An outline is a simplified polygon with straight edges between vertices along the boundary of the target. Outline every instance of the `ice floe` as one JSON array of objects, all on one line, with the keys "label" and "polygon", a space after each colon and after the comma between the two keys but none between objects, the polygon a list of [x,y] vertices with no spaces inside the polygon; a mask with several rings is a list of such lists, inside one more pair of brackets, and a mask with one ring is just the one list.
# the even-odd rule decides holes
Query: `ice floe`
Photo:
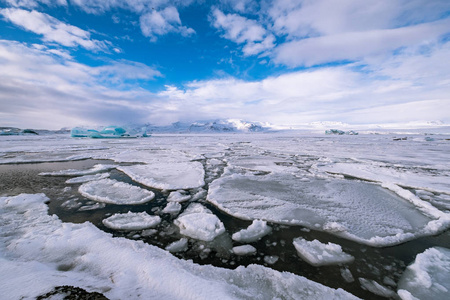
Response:
[{"label": "ice floe", "polygon": [[187,189],[191,189],[201,187],[205,184],[204,179],[204,172],[203,165],[198,162],[175,162],[173,163],[158,163],[146,165],[139,165],[118,167],[119,170],[125,173],[134,180],[144,185],[158,189],[172,190]]},{"label": "ice floe", "polygon": [[225,228],[223,224],[218,217],[213,214],[210,210],[206,208],[202,205],[197,203],[192,203],[173,223],[178,226],[181,234],[192,238],[204,241],[211,241],[218,236],[225,232]]},{"label": "ice floe", "polygon": [[302,238],[297,238],[293,240],[293,244],[299,256],[310,264],[314,266],[320,266],[338,264],[342,264],[351,263],[354,259],[354,257],[348,254],[343,251],[340,245],[332,243],[331,242],[326,244],[322,243],[318,240],[308,241]]},{"label": "ice floe", "polygon": [[186,238],[181,238],[181,239],[170,244],[165,248],[168,251],[172,253],[183,252],[187,250],[188,248],[188,239]]},{"label": "ice floe", "polygon": [[372,280],[364,278],[359,278],[359,282],[360,282],[362,288],[367,290],[373,293],[373,294],[387,298],[396,298],[396,293],[392,290],[380,284],[374,280]]},{"label": "ice floe", "polygon": [[78,176],[94,174],[102,172],[108,171],[117,167],[117,165],[110,165],[98,164],[87,170],[79,170],[71,169],[52,172],[45,172],[39,173],[39,175],[48,176]]},{"label": "ice floe", "polygon": [[138,213],[128,212],[129,213],[115,214],[103,220],[102,222],[106,227],[117,230],[141,230],[155,227],[161,222],[161,218],[158,216],[152,216],[146,213],[147,212],[142,212]]},{"label": "ice floe", "polygon": [[415,260],[404,272],[398,286],[398,294],[403,300],[426,299],[450,299],[450,249],[439,247],[433,247],[417,255]]},{"label": "ice floe", "polygon": [[163,210],[163,213],[171,213],[176,214],[174,213],[179,213],[182,208],[181,204],[177,202],[169,202],[165,207]]},{"label": "ice floe", "polygon": [[254,220],[251,225],[249,225],[247,229],[243,229],[237,232],[232,235],[232,239],[236,241],[241,242],[247,243],[256,241],[260,239],[264,236],[268,234],[272,231],[272,227],[268,226],[266,221],[258,220]]},{"label": "ice floe", "polygon": [[240,256],[252,255],[256,253],[257,251],[258,250],[254,247],[250,245],[240,245],[242,246],[237,246],[232,248],[233,253]]},{"label": "ice floe", "polygon": [[183,202],[187,201],[191,199],[191,197],[192,196],[183,194],[183,191],[174,191],[170,193],[167,199],[168,202]]},{"label": "ice floe", "polygon": [[341,289],[333,289],[299,276],[285,272],[279,272],[262,266],[252,265],[231,270],[208,266],[201,266],[188,261],[179,260],[166,251],[144,243],[123,238],[114,238],[109,234],[103,232],[88,222],[81,224],[62,223],[56,216],[47,214],[47,206],[43,203],[49,199],[43,194],[31,195],[21,194],[16,197],[0,197],[0,213],[2,217],[0,236],[0,272],[9,276],[0,276],[0,286],[7,287],[2,290],[2,296],[6,299],[34,299],[58,286],[66,285],[80,287],[90,292],[100,292],[110,299],[127,299],[140,297],[144,299],[271,299],[275,298],[288,299],[358,299]]},{"label": "ice floe", "polygon": [[93,181],[107,178],[111,175],[108,173],[101,173],[97,174],[91,175],[86,175],[78,177],[73,178],[66,180],[66,183],[70,184],[85,183],[91,181]]},{"label": "ice floe", "polygon": [[302,225],[312,229],[321,230],[366,244],[376,246],[395,245],[419,236],[435,234],[446,229],[449,225],[447,214],[431,215],[420,212],[415,204],[411,203],[376,184],[340,179],[318,179],[311,178],[310,182],[305,182],[290,174],[270,174],[262,176],[247,174],[226,174],[210,184],[207,200],[229,214],[247,220],[261,219],[276,223]]},{"label": "ice floe", "polygon": [[113,204],[141,204],[152,200],[155,196],[153,192],[122,182],[110,179],[104,179],[96,181],[92,181],[82,184],[79,188],[79,192],[85,197],[95,201]]}]

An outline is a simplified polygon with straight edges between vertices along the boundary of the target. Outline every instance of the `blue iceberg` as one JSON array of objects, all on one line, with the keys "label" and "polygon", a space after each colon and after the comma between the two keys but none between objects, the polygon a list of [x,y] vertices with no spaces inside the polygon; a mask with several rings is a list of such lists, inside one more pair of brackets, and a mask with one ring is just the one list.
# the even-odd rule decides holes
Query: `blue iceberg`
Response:
[{"label": "blue iceberg", "polygon": [[127,130],[122,127],[116,126],[108,126],[99,131],[98,130],[82,128],[83,127],[74,127],[71,131],[71,137],[80,137],[101,138],[128,138],[147,137],[151,136],[145,132],[141,135],[130,135]]}]

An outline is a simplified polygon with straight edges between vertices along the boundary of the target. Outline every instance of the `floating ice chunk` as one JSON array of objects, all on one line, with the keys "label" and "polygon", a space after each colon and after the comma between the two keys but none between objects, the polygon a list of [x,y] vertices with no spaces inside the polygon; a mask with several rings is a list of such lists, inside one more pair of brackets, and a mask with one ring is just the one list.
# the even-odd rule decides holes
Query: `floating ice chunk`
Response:
[{"label": "floating ice chunk", "polygon": [[302,238],[296,238],[293,242],[294,246],[298,252],[299,256],[310,264],[314,266],[318,266],[338,264],[343,264],[353,262],[354,257],[342,251],[341,246],[333,243],[324,244],[317,240],[309,241]]},{"label": "floating ice chunk", "polygon": [[218,217],[213,214],[206,208],[199,204],[195,203],[190,205],[183,214],[178,217],[173,223],[178,226],[181,234],[195,239],[206,241],[212,241],[216,237],[226,231],[223,224]]},{"label": "floating ice chunk", "polygon": [[98,164],[87,170],[79,170],[71,169],[52,172],[47,172],[39,173],[39,175],[48,176],[76,176],[89,175],[98,173],[108,171],[117,167],[117,165],[108,165]]},{"label": "floating ice chunk", "polygon": [[264,236],[272,232],[272,227],[268,226],[266,221],[258,220],[254,220],[250,226],[246,229],[241,230],[233,234],[232,237],[233,240],[241,242],[245,242],[247,243],[256,241],[260,239]]},{"label": "floating ice chunk", "polygon": [[174,191],[170,193],[167,199],[167,201],[172,202],[184,202],[190,200],[191,196],[189,195],[185,195],[183,194],[179,191]]},{"label": "floating ice chunk", "polygon": [[398,294],[403,299],[450,299],[450,249],[439,247],[434,247],[428,249],[422,253],[417,255],[415,261],[406,269],[401,278],[398,285]]},{"label": "floating ice chunk", "polygon": [[207,200],[230,215],[247,220],[261,219],[275,223],[300,225],[313,229],[326,231],[335,235],[373,246],[395,245],[420,236],[435,234],[449,226],[447,215],[442,213],[434,215],[425,214],[418,210],[416,203],[406,201],[394,193],[383,188],[377,184],[341,179],[326,179],[311,178],[310,182],[302,182],[292,174],[274,173],[262,176],[243,174],[227,174],[209,184]]},{"label": "floating ice chunk", "polygon": [[163,210],[163,213],[175,213],[173,214],[180,212],[180,211],[182,208],[181,204],[177,202],[169,202]]},{"label": "floating ice chunk", "polygon": [[88,175],[77,177],[66,180],[66,183],[70,184],[85,183],[91,181],[93,181],[107,178],[111,175],[108,173],[99,173],[101,174]]},{"label": "floating ice chunk", "polygon": [[174,162],[172,163],[157,163],[149,165],[140,165],[119,167],[118,169],[125,173],[134,180],[142,184],[153,188],[170,190],[187,189],[191,189],[201,187],[205,185],[204,178],[205,175],[202,163],[196,162]]},{"label": "floating ice chunk", "polygon": [[137,213],[129,212],[125,214],[115,214],[107,218],[102,221],[105,226],[112,229],[119,230],[144,230],[142,229],[152,228],[156,226],[161,222],[161,218],[158,216],[151,216],[145,212]]},{"label": "floating ice chunk", "polygon": [[390,289],[377,283],[376,281],[363,278],[359,278],[359,282],[360,282],[362,288],[367,290],[371,292],[376,295],[388,298],[394,298],[396,297],[396,293]]},{"label": "floating ice chunk", "polygon": [[188,239],[186,238],[181,238],[181,239],[170,244],[165,248],[168,251],[172,253],[183,252],[187,250],[188,248]]},{"label": "floating ice chunk", "polygon": [[279,259],[279,257],[275,255],[267,255],[265,256],[264,257],[264,262],[270,265],[272,265],[276,263]]},{"label": "floating ice chunk", "polygon": [[153,192],[129,184],[109,179],[103,179],[101,180],[88,182],[83,184],[79,187],[79,191],[83,196],[95,201],[113,204],[141,204],[152,200],[155,196]]},{"label": "floating ice chunk", "polygon": [[340,271],[341,275],[343,278],[347,283],[351,283],[355,281],[355,280],[351,272],[348,268],[341,268]]},{"label": "floating ice chunk", "polygon": [[37,195],[21,195],[13,197],[0,197],[0,213],[2,217],[0,224],[0,272],[9,276],[0,276],[0,286],[5,287],[2,291],[2,298],[7,299],[35,299],[56,287],[65,285],[76,286],[86,290],[100,292],[110,299],[249,299],[358,299],[342,289],[333,289],[294,274],[286,272],[280,272],[258,265],[241,266],[234,270],[219,268],[208,265],[201,266],[190,261],[180,260],[164,250],[142,242],[121,238],[114,238],[88,222],[82,224],[64,223],[56,216],[47,214],[48,207],[43,203],[49,199],[42,194]]},{"label": "floating ice chunk", "polygon": [[232,248],[233,253],[240,256],[252,255],[256,253],[257,251],[258,250],[254,247],[250,245],[240,245],[242,246],[237,246]]}]

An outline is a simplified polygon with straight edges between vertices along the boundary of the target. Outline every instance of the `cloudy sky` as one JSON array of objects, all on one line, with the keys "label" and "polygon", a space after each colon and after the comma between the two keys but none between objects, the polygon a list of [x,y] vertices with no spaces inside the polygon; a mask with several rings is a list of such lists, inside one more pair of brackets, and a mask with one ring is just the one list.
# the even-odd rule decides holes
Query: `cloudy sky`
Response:
[{"label": "cloudy sky", "polygon": [[197,0],[0,0],[0,126],[7,126],[56,129],[79,125],[102,125],[138,123],[168,124],[173,122],[225,118],[235,118],[279,124],[300,124],[319,121],[338,121],[353,124],[374,124],[440,120],[450,124],[450,0],[276,0],[272,1],[236,0],[209,1]]}]

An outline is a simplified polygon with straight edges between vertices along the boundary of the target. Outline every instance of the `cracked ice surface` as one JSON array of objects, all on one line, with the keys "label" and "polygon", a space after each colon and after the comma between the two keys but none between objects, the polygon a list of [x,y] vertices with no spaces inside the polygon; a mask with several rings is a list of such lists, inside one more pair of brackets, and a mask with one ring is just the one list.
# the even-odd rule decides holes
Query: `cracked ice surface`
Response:
[{"label": "cracked ice surface", "polygon": [[191,189],[201,187],[205,184],[204,179],[205,172],[202,164],[198,162],[174,162],[170,163],[157,163],[149,165],[139,165],[118,167],[118,169],[126,174],[136,181],[142,184],[153,188],[170,190]]},{"label": "cracked ice surface", "polygon": [[338,179],[317,179],[305,182],[292,175],[280,173],[261,176],[245,174],[228,174],[214,181],[210,186],[207,200],[222,210],[236,217],[244,219],[261,219],[277,223],[302,225],[311,228],[321,230],[366,244],[376,246],[394,245],[418,236],[436,233],[436,229],[441,230],[447,227],[449,222],[442,222],[441,227],[431,229],[426,226],[436,220],[423,214],[412,204],[389,191],[375,184]]},{"label": "cracked ice surface", "polygon": [[119,181],[108,179],[103,179],[96,181],[91,181],[83,184],[79,187],[79,191],[83,196],[95,201],[113,204],[141,204],[152,200],[155,196],[153,192]]},{"label": "cracked ice surface", "polygon": [[0,197],[0,213],[2,217],[0,224],[0,272],[9,276],[0,276],[0,286],[9,287],[2,290],[2,296],[6,299],[34,299],[57,286],[68,285],[102,293],[110,299],[128,299],[138,291],[143,299],[269,299],[277,298],[290,299],[358,299],[341,289],[332,289],[291,273],[279,272],[262,266],[252,265],[231,270],[213,267],[208,265],[202,266],[176,258],[166,251],[139,241],[134,241],[123,238],[114,238],[109,234],[103,232],[88,222],[81,224],[63,223],[54,215],[47,215],[47,207],[44,202],[50,200],[43,194],[22,194],[16,197]]}]

